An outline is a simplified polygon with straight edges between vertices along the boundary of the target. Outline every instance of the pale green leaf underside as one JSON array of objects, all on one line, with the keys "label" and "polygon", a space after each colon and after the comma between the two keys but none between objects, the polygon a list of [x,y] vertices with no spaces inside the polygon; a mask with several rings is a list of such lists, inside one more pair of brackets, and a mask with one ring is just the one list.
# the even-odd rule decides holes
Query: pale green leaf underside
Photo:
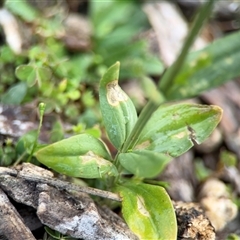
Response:
[{"label": "pale green leaf underside", "polygon": [[38,160],[45,165],[60,173],[70,176],[74,177],[91,178],[100,178],[106,175],[117,175],[117,170],[113,164],[109,161],[111,158],[109,153],[103,143],[99,140],[88,134],[80,134],[63,140],[47,146],[41,149],[35,153]]},{"label": "pale green leaf underside", "polygon": [[216,106],[201,105],[185,103],[171,105],[169,104],[164,104],[157,109],[141,132],[138,142],[134,148],[134,150],[148,150],[166,154],[175,157],[181,155],[194,145],[194,141],[199,144],[206,140],[220,121],[222,114],[222,109]]},{"label": "pale green leaf underside", "polygon": [[146,150],[137,150],[127,153],[122,153],[119,155],[119,159],[122,166],[127,170],[132,173],[136,176],[146,178],[152,178],[158,175],[163,169],[166,165],[171,159],[171,157],[170,157],[165,154],[160,153]]},{"label": "pale green leaf underside", "polygon": [[119,187],[118,186],[117,190],[122,198],[122,210],[123,216],[128,225],[133,232],[141,239],[175,240],[177,237],[177,226],[175,214],[171,201],[169,197],[164,188],[157,186],[133,182],[129,182]]},{"label": "pale green leaf underside", "polygon": [[[172,85],[164,94],[168,100],[173,99],[178,99],[187,98],[195,96],[204,91],[208,89],[216,87],[236,77],[240,76],[240,70],[239,66],[240,58],[240,46],[239,42],[240,36],[240,31],[215,41],[211,44],[202,50],[196,52],[190,53],[183,67],[178,75],[174,80]],[[161,82],[160,87],[161,89]]]}]

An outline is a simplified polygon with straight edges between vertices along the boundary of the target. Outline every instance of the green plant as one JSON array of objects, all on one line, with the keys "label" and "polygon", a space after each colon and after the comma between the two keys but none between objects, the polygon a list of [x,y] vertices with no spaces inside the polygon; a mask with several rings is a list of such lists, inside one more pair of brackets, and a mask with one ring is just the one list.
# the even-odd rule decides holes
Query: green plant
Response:
[{"label": "green plant", "polygon": [[45,227],[46,232],[44,236],[43,240],[74,240],[77,238],[71,238],[73,237],[66,236],[62,234],[47,227]]},{"label": "green plant", "polygon": [[[234,62],[239,56],[235,53],[237,46],[236,42],[227,44],[229,38],[237,40],[239,33],[218,41],[218,49],[221,44],[227,46],[233,55],[229,56],[229,51],[224,51],[220,54],[216,49],[216,43],[197,53],[190,54],[185,63],[184,63],[188,50],[201,26],[203,21],[210,12],[213,1],[209,1],[203,8],[198,17],[178,59],[165,73],[160,83],[159,92],[152,81],[146,77],[142,77],[142,84],[148,86],[146,93],[149,98],[149,102],[138,117],[135,108],[130,99],[123,91],[118,84],[119,72],[119,62],[110,67],[103,76],[100,82],[99,97],[104,126],[110,140],[117,150],[117,154],[112,156],[106,145],[100,140],[87,133],[80,134],[44,147],[34,153],[40,162],[60,173],[74,177],[102,179],[104,188],[118,193],[122,198],[122,213],[131,230],[141,239],[176,239],[177,233],[177,225],[173,207],[170,198],[163,187],[143,183],[144,178],[152,178],[158,175],[164,167],[172,158],[180,155],[188,150],[196,143],[200,144],[210,135],[221,119],[222,111],[219,107],[184,103],[172,103],[167,101],[190,97],[202,91],[220,84],[232,77],[239,75],[239,70]],[[224,65],[231,69],[231,74],[225,73],[208,75],[211,67],[216,68]],[[206,82],[208,78],[215,81]],[[194,62],[194,68],[189,68]],[[196,81],[200,75],[200,81]]]},{"label": "green plant", "polygon": [[[44,147],[35,153],[35,155],[39,161],[58,172],[72,177],[91,178],[102,178],[106,180],[105,184],[115,191],[119,193],[123,199],[122,205],[123,209],[123,215],[132,230],[141,238],[164,239],[172,239],[176,238],[176,223],[173,208],[169,197],[162,187],[142,183],[143,178],[151,178],[157,176],[173,156],[178,156],[189,149],[193,144],[194,141],[201,143],[209,136],[220,120],[221,116],[221,109],[215,106],[207,106],[184,103],[174,104],[165,104],[160,106],[150,118],[148,122],[141,131],[135,143],[126,145],[127,140],[131,133],[137,120],[137,114],[130,99],[122,90],[118,85],[119,63],[115,63],[104,75],[100,82],[100,108],[103,115],[103,121],[110,140],[118,151],[115,159],[110,155],[109,151],[102,141],[95,138],[89,134],[80,134]],[[127,178],[128,174],[134,174],[136,180]],[[161,229],[159,229],[159,223],[161,223]],[[141,225],[145,226],[143,231]]]},{"label": "green plant", "polygon": [[230,234],[227,238],[227,240],[239,240],[240,238],[240,236],[239,236],[235,234]]},{"label": "green plant", "polygon": [[14,148],[13,140],[9,138],[7,138],[3,144],[1,145],[3,145],[0,149],[0,165],[3,166],[7,166],[11,165],[14,160],[14,159],[16,156],[16,152]]},{"label": "green plant", "polygon": [[142,39],[136,38],[140,33],[146,29],[148,20],[147,22],[146,16],[141,9],[141,5],[137,2],[132,0],[124,1],[91,1],[89,14],[93,27],[94,36],[93,37],[93,49],[95,53],[95,58],[98,57],[98,65],[96,72],[104,73],[100,69],[106,70],[106,66],[110,66],[113,62],[120,61],[122,70],[120,74],[120,79],[134,78],[145,75],[160,75],[163,71],[163,66],[158,57],[148,53],[146,40]]},{"label": "green plant", "polygon": [[[1,56],[5,57],[0,59],[0,67],[2,79],[0,86],[0,93],[5,92],[1,98],[1,102],[9,104],[21,104],[34,100],[39,102],[44,101],[47,105],[47,112],[53,112],[62,113],[75,123],[80,121],[90,127],[99,122],[98,115],[99,114],[96,100],[92,97],[94,86],[99,78],[109,65],[116,61],[121,61],[123,72],[122,78],[136,77],[150,74],[155,75],[159,75],[163,72],[163,67],[158,57],[149,53],[146,40],[140,39],[137,37],[147,26],[147,20],[138,3],[134,1],[89,1],[89,21],[93,28],[93,35],[91,38],[91,47],[90,51],[78,53],[69,53],[64,44],[59,38],[63,31],[63,22],[66,17],[65,11],[59,11],[55,14],[51,16],[45,13],[44,9],[40,11],[26,0],[24,0],[14,5],[12,1],[6,1],[4,6],[11,12],[19,17],[30,26],[34,36],[33,43],[21,54],[24,56],[17,56],[12,53],[8,47],[2,46]],[[87,109],[86,117],[78,118]],[[18,80],[19,82],[14,86],[10,85]],[[6,61],[12,64],[6,67]],[[88,114],[91,114],[91,119],[89,120]],[[13,73],[15,68],[15,77]],[[127,20],[131,17],[131,21]]]},{"label": "green plant", "polygon": [[[0,98],[1,102],[7,104],[20,104],[25,96],[27,91],[27,87],[24,83],[20,83],[16,84],[15,79],[14,72],[16,67],[21,64],[26,60],[24,57],[14,55],[10,48],[5,45],[1,47],[0,48],[0,68],[1,76],[0,93],[1,97]],[[14,97],[17,93],[18,97],[18,98]],[[7,90],[11,85],[11,87],[7,92]]]}]

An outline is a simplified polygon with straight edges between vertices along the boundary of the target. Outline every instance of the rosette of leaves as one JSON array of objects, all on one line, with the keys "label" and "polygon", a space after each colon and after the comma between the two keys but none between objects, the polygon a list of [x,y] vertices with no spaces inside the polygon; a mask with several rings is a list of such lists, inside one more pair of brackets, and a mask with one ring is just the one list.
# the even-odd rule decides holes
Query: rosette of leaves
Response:
[{"label": "rosette of leaves", "polygon": [[109,68],[100,81],[99,100],[100,98],[100,109],[102,113],[103,123],[109,138],[112,143],[118,151],[117,155],[113,159],[106,145],[100,140],[88,134],[80,134],[47,146],[37,151],[35,154],[38,160],[42,163],[58,172],[74,177],[87,178],[95,178],[116,179],[113,189],[121,195],[122,199],[122,206],[123,216],[131,229],[140,239],[176,239],[177,227],[174,210],[170,198],[163,187],[146,184],[124,179],[125,173],[135,175],[138,179],[151,178],[157,176],[171,159],[184,153],[196,143],[200,144],[210,135],[221,119],[222,111],[219,107],[186,103],[170,104],[164,104],[160,105],[150,118],[146,125],[141,130],[137,140],[134,145],[128,148],[124,145],[131,134],[138,119],[135,108],[131,100],[118,84],[118,77],[120,64],[118,62]]}]

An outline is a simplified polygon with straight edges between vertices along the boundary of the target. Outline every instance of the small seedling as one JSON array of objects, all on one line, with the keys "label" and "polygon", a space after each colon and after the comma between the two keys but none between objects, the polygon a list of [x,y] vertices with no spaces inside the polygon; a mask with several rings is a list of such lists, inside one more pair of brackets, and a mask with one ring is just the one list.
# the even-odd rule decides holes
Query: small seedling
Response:
[{"label": "small seedling", "polygon": [[[216,58],[215,44],[207,48],[208,58],[202,59],[201,53],[195,54],[196,73],[201,72],[201,78],[197,84],[195,76],[193,72],[188,73],[190,82],[186,79],[180,78],[183,74],[182,69],[188,69],[190,60],[195,59],[190,56],[184,65],[188,50],[200,28],[203,21],[209,15],[213,1],[208,1],[200,13],[198,17],[178,59],[165,73],[160,83],[158,91],[151,79],[143,78],[141,82],[153,90],[153,94],[147,90],[146,92],[150,100],[139,116],[138,116],[131,100],[118,84],[120,63],[118,62],[109,68],[103,76],[100,82],[99,94],[100,108],[106,132],[111,142],[117,150],[117,154],[113,157],[104,142],[86,133],[80,134],[47,146],[37,151],[35,155],[40,162],[58,172],[72,177],[104,179],[104,188],[119,194],[122,200],[122,212],[125,220],[132,231],[141,239],[177,239],[177,222],[171,200],[164,188],[158,185],[143,183],[143,180],[156,177],[173,157],[179,156],[188,150],[195,144],[201,144],[213,131],[221,119],[222,111],[220,107],[185,103],[173,103],[168,100],[190,97],[206,89],[226,81],[226,75],[211,83],[205,81],[207,77],[200,71],[200,67],[204,70],[211,60],[213,64],[223,63],[227,55],[219,59]],[[237,74],[237,69],[233,74]]]},{"label": "small seedling", "polygon": [[[194,145],[193,138],[194,132],[194,141],[200,144],[210,135],[220,120],[222,112],[220,108],[216,106],[209,106],[185,103],[173,104],[163,104],[153,113],[147,123],[140,132],[134,144],[125,145],[134,128],[138,119],[136,111],[129,97],[123,91],[118,84],[119,65],[118,61],[105,73],[100,82],[100,107],[107,134],[112,143],[118,151],[116,156],[111,156],[107,147],[102,141],[86,133],[80,134],[60,141],[38,150],[35,155],[40,162],[58,172],[72,177],[89,178],[104,178],[112,190],[118,193],[122,198],[122,210],[124,218],[133,232],[141,238],[162,239],[176,239],[176,221],[173,207],[170,199],[164,188],[159,186],[141,183],[143,182],[139,179],[152,178],[158,175],[169,161],[174,157],[181,155]],[[132,173],[138,180],[138,182],[125,177]],[[191,131],[188,130],[191,125]],[[143,224],[146,228],[142,228]]]}]

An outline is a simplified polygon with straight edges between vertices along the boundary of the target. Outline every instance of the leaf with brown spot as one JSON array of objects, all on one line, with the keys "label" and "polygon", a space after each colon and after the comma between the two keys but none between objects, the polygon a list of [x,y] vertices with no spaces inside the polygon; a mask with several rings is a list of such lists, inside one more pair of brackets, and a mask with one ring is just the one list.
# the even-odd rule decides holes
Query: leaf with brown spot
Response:
[{"label": "leaf with brown spot", "polygon": [[160,106],[154,113],[142,131],[136,145],[132,150],[135,151],[140,149],[162,153],[175,157],[182,154],[192,147],[195,143],[199,144],[206,140],[220,121],[222,116],[222,109],[217,106],[202,105],[185,103],[178,104],[165,104]]},{"label": "leaf with brown spot", "polygon": [[173,240],[177,238],[177,224],[174,210],[170,199],[165,189],[159,186],[150,185],[141,183],[131,182],[127,182],[122,185],[118,186],[116,190],[122,198],[122,210],[123,216],[129,227],[140,239],[154,239],[167,240],[165,239]]},{"label": "leaf with brown spot", "polygon": [[100,107],[103,119],[104,124],[109,138],[113,145],[119,150],[128,136],[132,130],[137,120],[137,115],[136,110],[131,100],[118,84],[119,71],[120,63],[118,62],[110,67],[104,75],[100,81],[99,97],[100,103]]}]

